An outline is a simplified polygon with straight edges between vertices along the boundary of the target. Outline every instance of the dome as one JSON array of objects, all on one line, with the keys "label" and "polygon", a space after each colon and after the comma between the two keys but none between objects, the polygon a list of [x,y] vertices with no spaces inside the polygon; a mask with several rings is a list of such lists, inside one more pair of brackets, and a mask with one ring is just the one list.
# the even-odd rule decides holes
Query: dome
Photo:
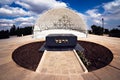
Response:
[{"label": "dome", "polygon": [[[40,15],[40,16],[36,22],[34,28],[34,36],[39,36],[40,33],[45,31],[46,32],[45,30],[57,30],[57,33],[62,32],[60,31],[58,32],[58,30],[73,30],[76,31],[86,34],[87,31],[85,22],[83,20],[81,16],[77,14],[78,13],[70,9],[66,8],[55,8],[50,10],[49,10]],[[54,32],[56,31],[51,31]]]}]

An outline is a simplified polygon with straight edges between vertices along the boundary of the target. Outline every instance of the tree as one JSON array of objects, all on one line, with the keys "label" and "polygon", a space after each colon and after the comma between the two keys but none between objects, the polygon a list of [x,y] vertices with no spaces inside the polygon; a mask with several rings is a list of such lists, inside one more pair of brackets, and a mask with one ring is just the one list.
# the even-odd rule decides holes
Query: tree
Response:
[{"label": "tree", "polygon": [[93,25],[91,26],[92,32],[92,33],[98,35],[102,35],[103,33],[103,28],[99,26]]},{"label": "tree", "polygon": [[110,31],[109,36],[114,37],[120,37],[120,30],[116,28],[115,28],[111,30]]},{"label": "tree", "polygon": [[109,30],[108,29],[104,29],[104,34],[109,34]]},{"label": "tree", "polygon": [[9,31],[7,29],[6,31],[2,30],[1,32],[0,30],[0,39],[9,38]]},{"label": "tree", "polygon": [[89,32],[87,33],[92,34],[92,31],[90,30],[87,31]]},{"label": "tree", "polygon": [[16,31],[16,34],[17,36],[28,35],[32,34],[32,27],[30,26],[31,27],[20,28],[18,27]]},{"label": "tree", "polygon": [[17,26],[13,25],[10,30],[10,34],[11,36],[16,35],[16,27]]},{"label": "tree", "polygon": [[16,31],[16,35],[19,37],[23,35],[22,34],[21,28],[18,27]]},{"label": "tree", "polygon": [[120,27],[120,25],[117,26]]},{"label": "tree", "polygon": [[23,30],[23,35],[28,35],[32,34],[32,27],[25,27]]}]

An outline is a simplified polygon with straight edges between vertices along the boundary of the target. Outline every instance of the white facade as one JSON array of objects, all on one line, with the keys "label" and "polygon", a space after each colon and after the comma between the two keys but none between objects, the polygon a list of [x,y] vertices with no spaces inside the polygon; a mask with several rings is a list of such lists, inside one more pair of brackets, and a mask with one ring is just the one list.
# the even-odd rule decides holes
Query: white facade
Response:
[{"label": "white facade", "polygon": [[[46,36],[48,34],[55,33],[59,34],[60,33],[64,33],[68,34],[66,33],[77,34],[75,33],[79,32],[79,35],[76,35],[82,37],[86,37],[87,31],[86,25],[84,21],[83,20],[80,15],[79,15],[74,11],[67,8],[54,8],[56,9],[52,9],[47,11],[41,15],[40,16],[36,22],[34,28],[34,37],[37,38],[41,37],[42,36]],[[75,32],[76,30],[77,32]],[[71,31],[72,30],[74,31]]]}]

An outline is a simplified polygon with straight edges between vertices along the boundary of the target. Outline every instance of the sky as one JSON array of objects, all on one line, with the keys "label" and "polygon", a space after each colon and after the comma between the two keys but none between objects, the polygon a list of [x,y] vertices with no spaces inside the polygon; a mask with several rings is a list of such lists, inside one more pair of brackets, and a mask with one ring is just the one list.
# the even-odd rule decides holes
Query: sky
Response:
[{"label": "sky", "polygon": [[100,26],[101,26],[102,23],[101,22],[102,18],[104,18],[104,27],[108,29],[117,28],[118,25],[120,25],[120,0],[0,0],[0,30],[8,29],[9,28],[14,24],[18,27],[22,27],[34,25],[36,20],[39,16],[41,14],[45,11],[46,11],[53,8],[66,7],[76,11],[76,12],[82,16],[85,21],[87,25],[88,29],[90,29],[90,26],[94,24]]}]

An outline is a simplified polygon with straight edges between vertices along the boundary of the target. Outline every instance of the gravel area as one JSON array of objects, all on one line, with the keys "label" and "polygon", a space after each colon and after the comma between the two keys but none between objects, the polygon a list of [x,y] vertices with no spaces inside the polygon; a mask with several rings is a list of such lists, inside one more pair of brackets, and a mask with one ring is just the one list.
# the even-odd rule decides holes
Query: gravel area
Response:
[{"label": "gravel area", "polygon": [[39,52],[38,49],[42,46],[43,42],[35,42],[27,44],[26,44],[17,48],[13,53],[12,56],[13,60],[19,65],[30,70],[31,70],[35,71],[43,54],[43,52]]},{"label": "gravel area", "polygon": [[[30,70],[35,71],[40,61],[43,54],[43,52],[39,52],[38,49],[42,46],[44,42],[35,42],[27,44],[26,44],[17,48],[12,54],[12,57],[13,59],[16,63],[17,64],[21,66]],[[107,48],[103,46],[92,42],[82,41],[78,41],[79,44],[85,49],[84,53],[86,58],[91,62],[91,65],[90,66],[86,66],[88,70],[88,71],[92,71],[103,67],[107,65],[112,61],[113,57],[113,55],[111,51]]]},{"label": "gravel area", "polygon": [[84,54],[87,60],[91,62],[92,63],[88,66],[86,66],[88,70],[88,71],[92,71],[106,66],[106,65],[110,64],[111,60],[112,62],[113,56],[113,55],[111,51],[107,48],[99,44],[93,43],[94,42],[82,41],[78,41],[79,44],[85,49]]}]

